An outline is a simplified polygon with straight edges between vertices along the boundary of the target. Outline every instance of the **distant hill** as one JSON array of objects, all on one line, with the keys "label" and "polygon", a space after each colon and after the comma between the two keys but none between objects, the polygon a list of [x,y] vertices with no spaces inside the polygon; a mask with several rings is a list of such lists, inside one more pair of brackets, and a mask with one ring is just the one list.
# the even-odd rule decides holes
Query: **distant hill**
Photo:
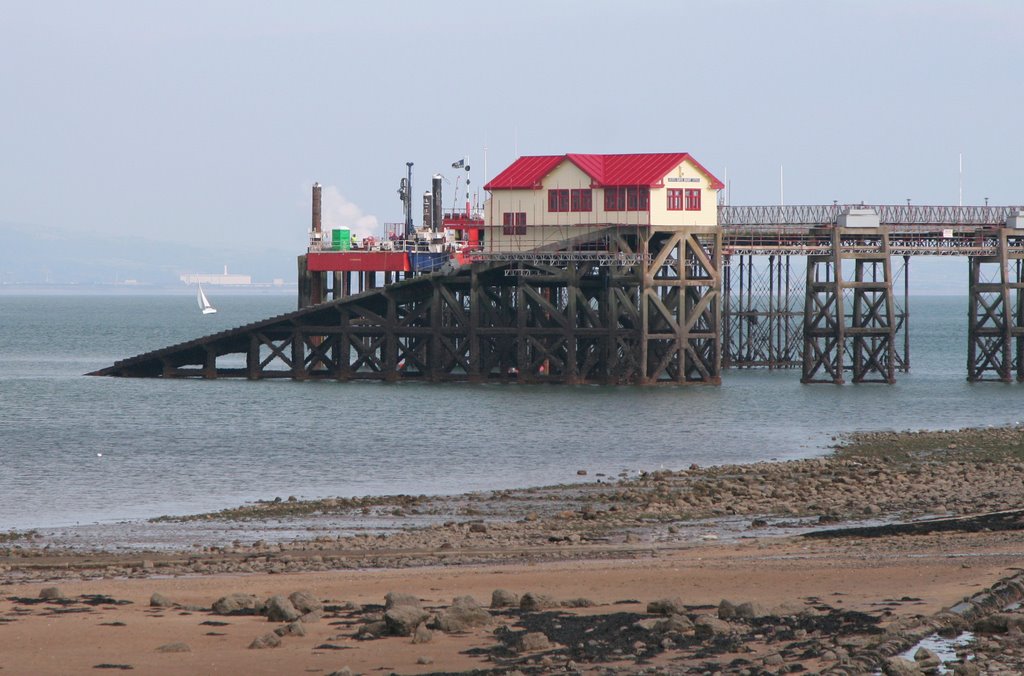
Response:
[{"label": "distant hill", "polygon": [[223,249],[162,242],[140,237],[88,236],[75,233],[60,233],[53,230],[35,230],[26,226],[0,222],[0,284],[102,284],[135,280],[142,284],[178,284],[180,274],[191,272],[220,273],[226,264],[231,272],[251,275],[254,282],[271,282],[277,277],[291,283],[295,280],[296,257],[301,251],[257,250],[246,247]]}]

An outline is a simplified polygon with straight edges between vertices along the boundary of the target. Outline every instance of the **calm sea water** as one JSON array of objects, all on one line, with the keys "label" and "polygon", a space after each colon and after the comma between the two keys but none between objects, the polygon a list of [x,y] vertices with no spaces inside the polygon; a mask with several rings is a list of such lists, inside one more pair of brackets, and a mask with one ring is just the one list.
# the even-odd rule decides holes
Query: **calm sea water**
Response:
[{"label": "calm sea water", "polygon": [[721,387],[668,388],[329,383],[113,379],[81,375],[125,357],[290,310],[295,300],[290,296],[223,296],[214,299],[221,312],[201,317],[191,296],[0,296],[0,529],[56,526],[207,511],[277,496],[321,497],[393,493],[442,493],[576,481],[578,469],[615,475],[622,471],[801,457],[824,453],[833,435],[854,430],[932,428],[1006,424],[1021,420],[1024,386],[965,383],[966,298],[911,298],[913,373],[900,375],[898,385],[802,386],[797,371],[727,371]]}]

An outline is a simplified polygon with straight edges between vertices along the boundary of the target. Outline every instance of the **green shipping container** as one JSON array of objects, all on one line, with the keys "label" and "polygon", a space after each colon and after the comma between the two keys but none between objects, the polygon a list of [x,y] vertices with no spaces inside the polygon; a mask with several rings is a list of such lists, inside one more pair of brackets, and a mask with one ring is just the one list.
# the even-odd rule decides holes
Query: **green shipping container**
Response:
[{"label": "green shipping container", "polygon": [[351,249],[351,234],[350,229],[346,228],[334,229],[332,232],[332,249],[338,251],[347,251]]}]

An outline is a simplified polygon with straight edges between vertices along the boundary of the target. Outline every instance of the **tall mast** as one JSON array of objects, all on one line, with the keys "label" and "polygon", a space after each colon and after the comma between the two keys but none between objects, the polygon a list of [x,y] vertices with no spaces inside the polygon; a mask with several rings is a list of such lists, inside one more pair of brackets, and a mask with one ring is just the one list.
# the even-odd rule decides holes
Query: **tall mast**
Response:
[{"label": "tall mast", "polygon": [[322,230],[321,215],[321,209],[322,191],[321,186],[318,182],[313,184],[312,189],[312,221],[311,225],[312,239],[315,242],[320,242]]},{"label": "tall mast", "polygon": [[405,221],[405,238],[411,237],[413,232],[411,199],[412,193],[412,172],[413,162],[407,162],[408,177],[404,197]]}]

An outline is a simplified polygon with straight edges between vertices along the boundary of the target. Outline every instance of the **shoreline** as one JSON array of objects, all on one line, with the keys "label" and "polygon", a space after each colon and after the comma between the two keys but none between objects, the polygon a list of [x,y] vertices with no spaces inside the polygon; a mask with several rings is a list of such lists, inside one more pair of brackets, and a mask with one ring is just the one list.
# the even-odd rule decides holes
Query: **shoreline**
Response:
[{"label": "shoreline", "polygon": [[[897,645],[945,623],[959,631],[1000,616],[1001,605],[958,620],[943,612],[1001,581],[1024,594],[1024,581],[1013,581],[1024,555],[1024,497],[1024,428],[1018,426],[938,432],[877,432],[849,435],[828,457],[652,472],[631,479],[434,497],[412,496],[264,502],[216,512],[130,525],[144,532],[171,529],[176,548],[124,547],[121,533],[68,536],[72,542],[46,535],[0,542],[0,642],[17,647],[0,655],[0,668],[56,674],[35,653],[58,632],[61,659],[82,669],[108,664],[164,673],[188,673],[202,663],[253,673],[390,671],[420,673],[484,670],[557,671],[700,673],[714,665],[729,672],[778,673],[789,664],[812,670],[834,669]],[[263,615],[223,616],[213,609],[218,599],[238,591],[264,599],[307,589],[322,602],[321,615],[284,632],[280,647],[267,651],[248,647],[262,633],[291,626]],[[865,525],[883,525],[1010,510],[1004,529],[968,527],[969,517],[942,531],[825,533]],[[385,593],[410,592],[426,608],[420,643],[382,628]],[[977,663],[1024,668],[1024,651],[1007,653],[1003,633],[989,631],[965,647]],[[450,632],[442,618],[465,609],[452,600],[469,594],[480,604],[482,624]],[[537,607],[488,607],[497,589],[549,598]],[[182,642],[189,648],[173,664],[159,647]],[[740,618],[723,611],[722,600],[758,609]],[[543,634],[547,643],[530,650],[520,645],[527,633]],[[154,592],[173,600],[169,607],[150,606]],[[205,528],[213,535],[207,543],[188,540]],[[679,600],[666,615],[655,602]],[[44,589],[57,585],[59,596],[43,600]]]},{"label": "shoreline", "polygon": [[[855,432],[836,436],[828,453],[804,458],[691,467],[685,470],[620,471],[616,477],[600,472],[591,477],[581,468],[578,482],[433,495],[390,494],[308,499],[277,496],[215,511],[60,526],[20,528],[0,532],[0,545],[19,543],[86,551],[107,542],[123,551],[192,551],[196,544],[221,547],[237,539],[238,530],[271,544],[284,544],[328,533],[350,538],[397,534],[412,530],[431,530],[450,522],[489,521],[497,525],[560,517],[562,521],[573,510],[598,527],[619,513],[623,518],[611,520],[611,529],[627,527],[626,508],[647,500],[655,506],[646,523],[677,521],[730,532],[734,540],[750,529],[744,521],[747,515],[768,517],[754,528],[775,527],[788,536],[840,521],[866,526],[883,519],[894,522],[905,516],[946,516],[1014,508],[1015,495],[1004,487],[993,490],[975,490],[976,496],[962,496],[950,505],[933,489],[897,471],[901,466],[917,461],[945,464],[1024,458],[1024,425],[997,427],[891,432]],[[899,481],[913,491],[895,490],[878,497],[889,504],[865,503],[863,509],[849,500],[849,485],[882,475]],[[762,481],[797,484],[771,494],[741,489],[760,475]],[[829,475],[829,479],[808,484],[820,499],[801,502],[792,490],[806,487],[813,474]],[[674,503],[658,498],[658,486],[682,499]],[[1012,472],[1024,472],[1024,464],[1011,466]],[[876,463],[862,468],[858,463]]]}]

